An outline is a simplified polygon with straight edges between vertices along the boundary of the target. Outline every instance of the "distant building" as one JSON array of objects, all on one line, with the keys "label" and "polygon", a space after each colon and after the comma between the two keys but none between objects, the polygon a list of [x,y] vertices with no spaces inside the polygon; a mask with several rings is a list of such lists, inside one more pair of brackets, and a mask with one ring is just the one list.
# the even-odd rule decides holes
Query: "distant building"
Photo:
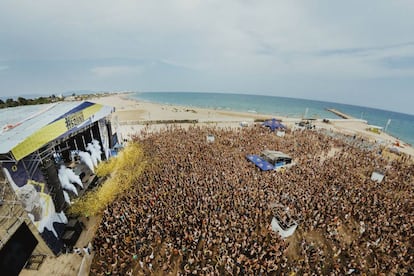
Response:
[{"label": "distant building", "polygon": [[68,96],[64,98],[64,101],[75,101],[76,99],[76,97],[74,96]]}]

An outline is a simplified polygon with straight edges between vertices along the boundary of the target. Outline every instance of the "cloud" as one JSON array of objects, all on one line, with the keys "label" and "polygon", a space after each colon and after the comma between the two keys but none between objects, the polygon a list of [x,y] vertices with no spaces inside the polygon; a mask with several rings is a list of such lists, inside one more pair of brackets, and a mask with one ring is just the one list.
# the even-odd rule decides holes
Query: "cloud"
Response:
[{"label": "cloud", "polygon": [[414,68],[414,56],[403,56],[399,57],[391,57],[385,58],[381,61],[384,65],[385,66],[392,69],[408,69],[413,70]]},{"label": "cloud", "polygon": [[357,48],[346,48],[322,50],[319,53],[320,56],[325,56],[346,55],[367,55],[373,52],[383,51],[397,49],[402,49],[408,47],[413,48],[414,44],[414,42],[405,42],[407,43],[403,43],[392,45],[387,45],[371,47]]},{"label": "cloud", "polygon": [[264,91],[275,94],[289,92],[291,96],[327,97],[328,92],[340,94],[346,99],[347,93],[343,87],[375,95],[379,78],[388,81],[381,86],[390,88],[398,84],[398,90],[392,89],[394,93],[404,93],[412,88],[414,45],[409,39],[414,36],[413,27],[414,6],[410,0],[391,1],[385,0],[372,0],[362,6],[358,0],[340,1],[319,0],[315,1],[233,0],[224,1],[178,0],[165,1],[157,0],[125,0],[120,3],[108,0],[69,1],[40,0],[35,2],[28,0],[2,0],[0,4],[0,26],[13,26],[9,28],[1,27],[0,61],[11,67],[1,70],[0,89],[6,91],[21,91],[53,89],[87,89],[98,88],[104,90],[120,87],[141,90],[186,90],[235,92],[242,91]]},{"label": "cloud", "polygon": [[90,70],[95,76],[102,77],[112,77],[116,76],[135,75],[139,75],[143,73],[144,69],[142,66],[99,66],[95,67]]},{"label": "cloud", "polygon": [[10,68],[6,65],[0,65],[0,71],[3,71],[8,69]]}]

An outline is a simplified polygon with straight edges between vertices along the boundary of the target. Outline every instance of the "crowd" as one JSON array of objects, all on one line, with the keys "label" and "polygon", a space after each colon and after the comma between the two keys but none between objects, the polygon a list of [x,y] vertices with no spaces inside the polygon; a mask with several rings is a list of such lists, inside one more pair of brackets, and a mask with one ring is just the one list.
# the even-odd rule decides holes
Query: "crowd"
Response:
[{"label": "crowd", "polygon": [[[414,268],[414,195],[413,184],[414,167],[411,162],[385,158],[375,149],[359,148],[358,138],[341,139],[313,130],[289,132],[282,138],[259,126],[239,129],[197,127],[185,128],[170,126],[155,133],[143,131],[133,141],[142,145],[147,155],[148,164],[141,178],[134,187],[105,210],[93,243],[96,254],[91,269],[91,275],[188,274],[214,275],[235,274],[255,275],[282,274],[327,274],[338,275],[363,273],[370,274],[414,274]],[[246,159],[246,154],[259,154],[263,149],[280,150],[292,156],[297,165],[282,172],[262,172]],[[275,215],[274,204],[285,206],[291,217],[300,223],[294,235],[284,240],[270,228],[270,223]],[[379,168],[386,172],[382,184],[370,180],[372,171]],[[206,142],[206,135],[215,135],[214,143]]]}]

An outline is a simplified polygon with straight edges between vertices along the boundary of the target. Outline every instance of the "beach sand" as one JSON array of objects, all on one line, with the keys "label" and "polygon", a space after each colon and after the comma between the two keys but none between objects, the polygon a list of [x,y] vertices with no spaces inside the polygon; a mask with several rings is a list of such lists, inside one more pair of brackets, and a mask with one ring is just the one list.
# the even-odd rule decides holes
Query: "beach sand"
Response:
[{"label": "beach sand", "polygon": [[[239,127],[241,122],[245,122],[249,125],[254,124],[255,120],[262,120],[271,118],[271,115],[228,111],[209,109],[181,106],[161,104],[138,101],[127,97],[129,95],[120,93],[122,94],[112,94],[105,96],[92,98],[91,101],[106,105],[114,106],[116,110],[114,116],[116,116],[120,126],[119,130],[123,138],[127,139],[138,132],[146,126],[146,122],[154,123],[155,121],[178,120],[197,120],[200,125],[206,125]],[[382,144],[385,147],[392,147],[403,153],[414,156],[414,148],[411,146],[388,134],[383,132],[379,134],[367,130],[367,123],[356,119],[337,119],[325,124],[322,120],[317,120],[313,122],[317,128],[322,128],[350,135],[359,137]],[[283,117],[277,116],[289,128],[294,128],[296,123],[301,121],[301,118]],[[157,129],[166,125],[166,123],[151,124],[152,129]],[[400,146],[393,146],[396,144],[400,144]]]},{"label": "beach sand", "polygon": [[[222,127],[240,127],[240,122],[245,122],[249,125],[253,125],[256,120],[270,119],[272,115],[249,113],[236,112],[180,106],[143,102],[127,98],[127,94],[110,94],[89,99],[90,101],[105,105],[114,106],[116,111],[113,115],[118,121],[120,133],[124,139],[128,139],[146,127],[152,130],[156,130],[166,126],[167,124],[161,122],[169,120],[197,120],[199,125],[206,125]],[[358,120],[354,120],[338,119],[325,123],[320,120],[314,122],[316,128],[322,128],[353,136],[354,135],[375,142],[375,141],[389,147],[393,145],[398,141],[402,146],[398,147],[398,151],[414,156],[414,148],[385,133],[377,134],[367,130],[367,124]],[[86,267],[83,267],[81,272],[82,258],[75,254],[63,254],[58,257],[48,257],[41,266],[39,271],[28,270],[24,269],[20,275],[28,276],[35,275],[88,275],[84,271],[88,271],[88,262],[90,265],[90,260],[86,260]],[[87,225],[89,230],[84,232],[77,244],[80,248],[92,240],[96,228],[101,220],[94,218]],[[289,128],[294,128],[296,123],[302,120],[300,118],[282,117],[277,117]],[[181,123],[180,125],[184,127],[190,125]]]}]

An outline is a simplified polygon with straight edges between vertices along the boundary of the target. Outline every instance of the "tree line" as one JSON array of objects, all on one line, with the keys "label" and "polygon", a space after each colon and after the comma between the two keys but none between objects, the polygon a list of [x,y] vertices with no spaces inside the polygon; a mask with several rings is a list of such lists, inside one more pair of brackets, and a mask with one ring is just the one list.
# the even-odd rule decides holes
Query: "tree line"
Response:
[{"label": "tree line", "polygon": [[54,95],[50,95],[52,96],[44,97],[40,97],[32,99],[27,99],[23,97],[18,97],[16,100],[12,98],[9,98],[4,101],[0,98],[0,108],[14,107],[26,105],[31,105],[44,104],[62,101],[65,99],[62,97],[57,97]]}]

